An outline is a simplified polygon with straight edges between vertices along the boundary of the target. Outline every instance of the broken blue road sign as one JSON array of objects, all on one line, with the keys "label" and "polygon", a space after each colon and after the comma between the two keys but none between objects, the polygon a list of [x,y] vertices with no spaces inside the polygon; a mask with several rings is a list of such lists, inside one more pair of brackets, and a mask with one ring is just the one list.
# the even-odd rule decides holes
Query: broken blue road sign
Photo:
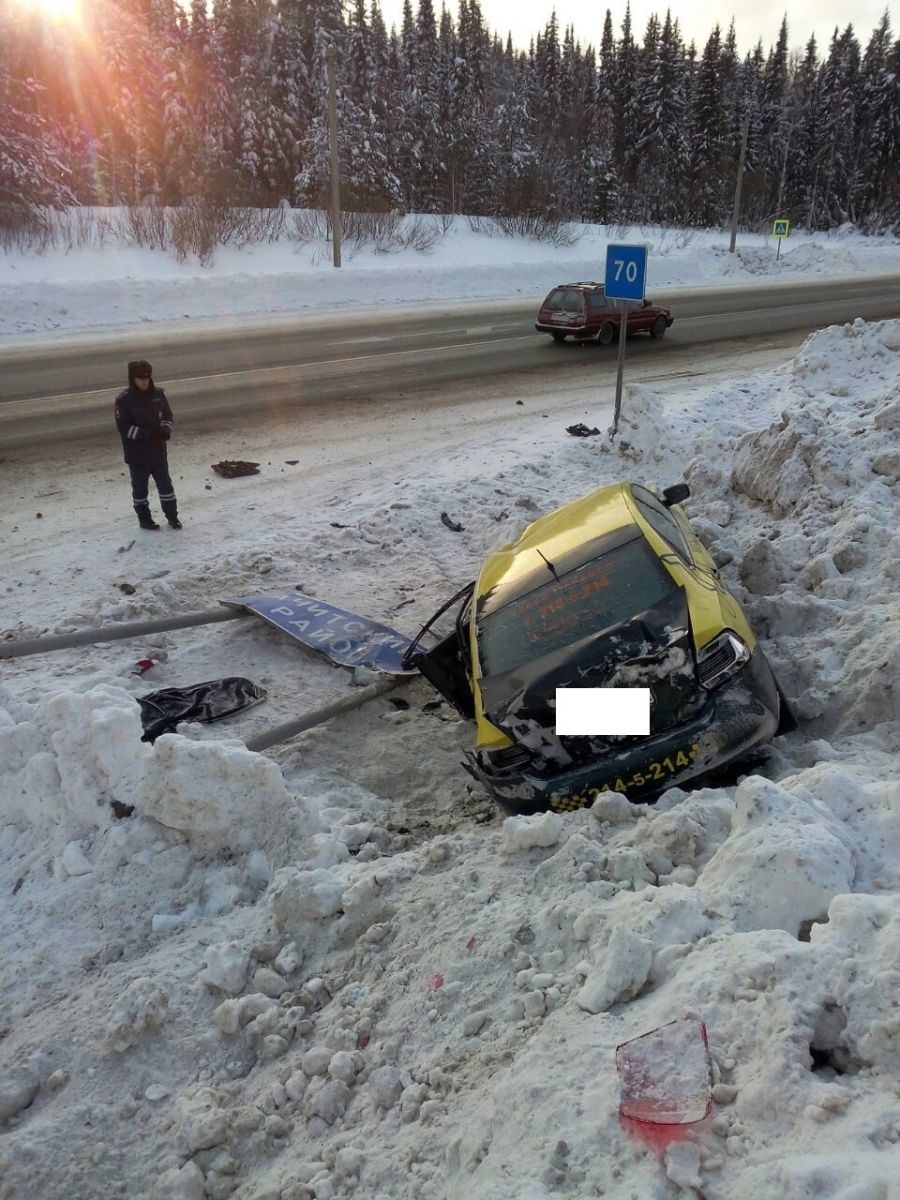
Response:
[{"label": "broken blue road sign", "polygon": [[307,647],[320,652],[337,665],[352,667],[362,666],[381,673],[400,675],[418,674],[417,670],[403,667],[402,659],[412,640],[388,627],[299,592],[290,592],[279,596],[253,595],[221,602],[231,607],[246,609],[282,630]]}]

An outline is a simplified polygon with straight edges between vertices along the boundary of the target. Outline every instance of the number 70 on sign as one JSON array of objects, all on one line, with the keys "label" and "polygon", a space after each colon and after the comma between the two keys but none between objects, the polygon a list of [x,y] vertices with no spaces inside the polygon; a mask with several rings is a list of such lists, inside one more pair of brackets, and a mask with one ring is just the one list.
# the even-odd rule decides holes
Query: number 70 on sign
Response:
[{"label": "number 70 on sign", "polygon": [[610,245],[607,249],[605,280],[604,288],[606,297],[612,299],[642,300],[645,294],[646,280],[647,250],[645,246],[627,245]]}]

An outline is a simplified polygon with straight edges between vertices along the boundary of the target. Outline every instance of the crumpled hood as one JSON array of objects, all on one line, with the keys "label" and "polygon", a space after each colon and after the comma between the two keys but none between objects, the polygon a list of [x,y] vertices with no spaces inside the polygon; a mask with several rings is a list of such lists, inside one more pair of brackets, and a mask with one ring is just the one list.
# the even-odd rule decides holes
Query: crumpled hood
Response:
[{"label": "crumpled hood", "polygon": [[674,590],[652,608],[626,622],[587,637],[506,674],[481,679],[485,717],[517,743],[555,763],[567,764],[593,758],[631,743],[634,738],[590,736],[558,737],[555,732],[555,694],[558,687],[649,687],[651,691],[651,736],[683,722],[699,711],[707,697],[697,682],[688,606],[684,588]]}]

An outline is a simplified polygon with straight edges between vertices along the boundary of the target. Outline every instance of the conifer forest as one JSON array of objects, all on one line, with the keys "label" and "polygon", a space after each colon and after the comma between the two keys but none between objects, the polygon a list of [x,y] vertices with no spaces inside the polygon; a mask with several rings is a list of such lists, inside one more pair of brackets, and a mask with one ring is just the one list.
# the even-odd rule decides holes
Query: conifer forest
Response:
[{"label": "conifer forest", "polygon": [[377,0],[82,0],[78,20],[51,19],[43,7],[23,0],[0,0],[0,213],[43,207],[153,204],[176,207],[200,198],[221,205],[327,207],[330,182],[327,56],[334,47],[342,205],[347,211],[501,215],[532,214],[559,221],[721,226],[730,220],[741,141],[747,130],[741,223],[753,229],[779,214],[813,231],[851,222],[866,231],[900,230],[900,39],[894,36],[887,13],[868,35],[849,24],[822,47],[811,37],[802,52],[789,52],[788,17],[774,45],[739,53],[733,28],[713,27],[703,45],[687,44],[669,13],[635,30],[628,9],[618,25],[607,10],[600,46],[582,44],[551,15],[524,50],[487,28],[477,0],[436,12],[432,0],[405,0],[401,24],[388,29]]}]

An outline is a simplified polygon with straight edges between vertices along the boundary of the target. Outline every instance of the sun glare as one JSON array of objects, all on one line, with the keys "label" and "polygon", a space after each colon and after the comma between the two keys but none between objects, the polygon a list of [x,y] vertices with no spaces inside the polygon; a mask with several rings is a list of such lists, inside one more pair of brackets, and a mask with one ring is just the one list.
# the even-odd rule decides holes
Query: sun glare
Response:
[{"label": "sun glare", "polygon": [[76,22],[81,19],[84,0],[26,0],[27,6],[34,12],[43,14],[51,20],[62,23],[67,22]]}]

